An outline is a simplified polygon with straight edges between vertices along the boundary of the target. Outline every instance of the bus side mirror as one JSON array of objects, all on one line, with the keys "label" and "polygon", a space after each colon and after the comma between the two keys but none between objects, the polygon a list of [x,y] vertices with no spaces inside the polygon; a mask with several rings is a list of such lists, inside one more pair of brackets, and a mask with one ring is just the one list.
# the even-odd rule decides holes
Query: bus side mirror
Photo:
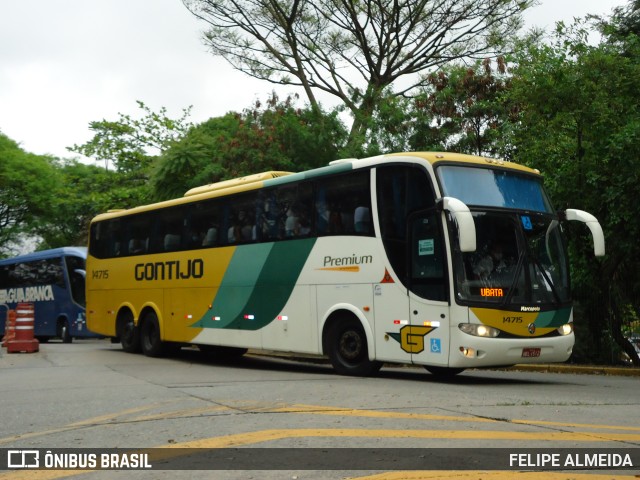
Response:
[{"label": "bus side mirror", "polygon": [[579,221],[586,224],[590,230],[593,238],[595,256],[601,257],[605,255],[605,241],[602,228],[597,219],[589,213],[581,210],[573,209],[567,209],[564,213],[566,219],[570,221]]},{"label": "bus side mirror", "polygon": [[459,242],[461,252],[476,252],[476,231],[473,217],[467,205],[458,199],[451,197],[444,197],[440,200],[442,209],[451,213],[457,222],[459,234]]}]

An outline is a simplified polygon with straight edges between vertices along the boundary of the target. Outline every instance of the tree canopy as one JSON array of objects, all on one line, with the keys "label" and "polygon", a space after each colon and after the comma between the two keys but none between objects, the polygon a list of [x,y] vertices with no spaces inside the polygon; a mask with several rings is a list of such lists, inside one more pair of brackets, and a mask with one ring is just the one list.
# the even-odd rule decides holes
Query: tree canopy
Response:
[{"label": "tree canopy", "polygon": [[346,137],[346,132],[335,111],[327,113],[309,108],[297,108],[292,97],[281,100],[273,93],[264,104],[258,100],[252,108],[248,108],[240,113],[231,112],[222,117],[213,118],[191,129],[183,138],[166,149],[160,158],[153,177],[155,197],[163,199],[180,196],[189,188],[257,172],[273,170],[298,171],[326,165],[329,161],[337,159]]},{"label": "tree canopy", "polygon": [[[594,358],[597,351],[606,358],[613,351],[607,343],[611,337],[640,365],[639,360],[632,347],[624,338],[638,318],[638,299],[640,295],[640,275],[633,262],[640,257],[640,246],[637,241],[640,231],[640,208],[636,199],[640,177],[640,43],[636,34],[610,36],[598,45],[588,43],[589,29],[579,23],[569,28],[559,24],[554,43],[523,45],[514,59],[517,65],[513,73],[512,86],[507,95],[510,103],[518,106],[518,117],[509,142],[515,147],[515,160],[541,170],[557,206],[584,209],[595,215],[603,226],[607,242],[607,254],[603,261],[593,260],[587,230],[574,228],[569,230],[575,295],[580,307],[576,315],[582,349],[576,354]],[[613,360],[600,357],[601,362]]]},{"label": "tree canopy", "polygon": [[356,144],[365,137],[373,112],[383,98],[383,93],[400,96],[425,83],[424,75],[433,69],[459,59],[477,59],[498,55],[522,25],[521,13],[533,4],[533,0],[426,0],[410,1],[292,0],[285,2],[277,0],[183,0],[184,4],[194,15],[208,24],[204,39],[214,55],[222,56],[235,68],[253,77],[274,83],[301,87],[313,109],[319,105],[316,92],[323,92],[336,98],[351,113],[353,120],[350,135],[350,144]]},{"label": "tree canopy", "polygon": [[15,142],[0,132],[0,255],[10,253],[12,244],[22,235],[30,234],[37,223],[44,216],[50,199],[49,195],[54,187],[58,173],[55,167],[54,161],[51,157],[34,155],[25,151]]}]

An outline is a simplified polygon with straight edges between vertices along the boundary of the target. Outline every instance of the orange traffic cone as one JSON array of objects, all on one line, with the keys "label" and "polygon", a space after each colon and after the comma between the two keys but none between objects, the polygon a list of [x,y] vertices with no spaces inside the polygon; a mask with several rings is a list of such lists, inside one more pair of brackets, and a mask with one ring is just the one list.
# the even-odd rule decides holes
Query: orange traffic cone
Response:
[{"label": "orange traffic cone", "polygon": [[34,311],[34,305],[31,303],[18,303],[16,310],[16,315],[15,338],[6,342],[7,353],[12,353],[23,352],[30,353],[39,351],[39,342],[34,336],[34,324],[35,320]]},{"label": "orange traffic cone", "polygon": [[15,338],[16,314],[15,310],[8,310],[6,319],[5,323],[5,327],[4,336],[2,340],[2,346],[6,346],[7,342]]}]

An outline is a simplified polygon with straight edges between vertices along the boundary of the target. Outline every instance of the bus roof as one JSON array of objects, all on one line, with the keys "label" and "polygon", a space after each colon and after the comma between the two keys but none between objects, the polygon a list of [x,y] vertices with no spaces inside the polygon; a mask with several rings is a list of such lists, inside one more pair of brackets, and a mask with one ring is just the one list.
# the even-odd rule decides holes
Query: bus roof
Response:
[{"label": "bus roof", "polygon": [[416,157],[425,160],[435,166],[439,163],[451,163],[470,164],[480,166],[496,166],[519,171],[536,175],[540,175],[540,171],[512,162],[488,157],[446,152],[409,152],[407,153],[395,153],[383,155],[384,158],[389,159],[395,157],[403,157],[407,158]]},{"label": "bus roof", "polygon": [[27,261],[33,261],[59,257],[64,256],[74,256],[81,257],[86,259],[87,255],[87,247],[79,246],[70,246],[64,247],[34,252],[0,260],[0,265],[10,265],[16,263]]},{"label": "bus roof", "polygon": [[373,167],[377,165],[402,161],[425,161],[435,166],[439,163],[472,165],[503,168],[539,176],[539,171],[511,162],[485,157],[447,152],[406,152],[387,154],[359,159],[350,158],[333,161],[327,166],[296,173],[279,171],[264,172],[193,188],[187,191],[183,197],[131,208],[132,209],[113,210],[96,216],[94,220],[102,220],[130,214],[154,210],[160,207],[190,203],[194,200],[224,196],[251,190],[330,175],[347,171],[357,168]]},{"label": "bus roof", "polygon": [[184,195],[186,197],[196,195],[202,193],[206,193],[224,189],[236,186],[244,185],[280,177],[290,175],[294,172],[275,171],[271,171],[228,180],[193,188],[187,191]]}]

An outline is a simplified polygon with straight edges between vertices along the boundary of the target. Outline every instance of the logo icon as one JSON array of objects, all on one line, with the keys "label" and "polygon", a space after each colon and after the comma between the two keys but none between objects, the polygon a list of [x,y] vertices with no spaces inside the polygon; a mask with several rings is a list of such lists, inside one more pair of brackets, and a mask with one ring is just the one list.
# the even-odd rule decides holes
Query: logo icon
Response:
[{"label": "logo icon", "polygon": [[398,333],[390,332],[386,334],[400,343],[401,347],[405,352],[414,354],[421,353],[425,348],[425,342],[424,337],[436,328],[432,326],[423,326],[407,325],[402,327]]},{"label": "logo icon", "polygon": [[536,327],[534,323],[530,323],[527,328],[529,333],[532,335],[535,334],[536,331]]},{"label": "logo icon", "polygon": [[39,468],[39,450],[7,450],[7,467],[10,468],[22,469]]}]

